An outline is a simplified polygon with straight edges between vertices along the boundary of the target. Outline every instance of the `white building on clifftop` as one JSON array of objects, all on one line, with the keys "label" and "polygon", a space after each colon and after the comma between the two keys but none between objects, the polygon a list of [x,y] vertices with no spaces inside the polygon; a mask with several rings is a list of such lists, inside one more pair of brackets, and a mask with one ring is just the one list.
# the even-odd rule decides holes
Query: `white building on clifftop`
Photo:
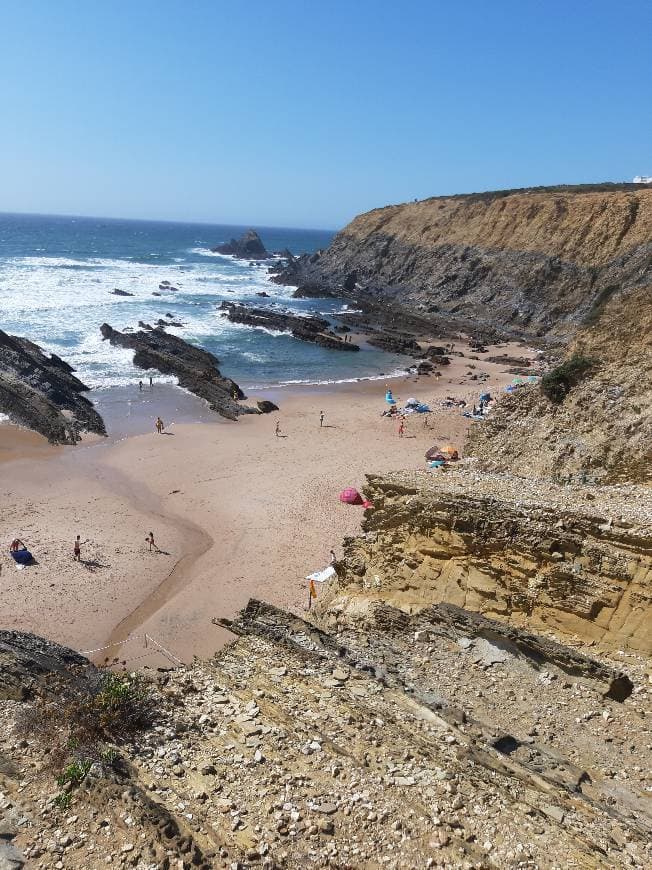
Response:
[{"label": "white building on clifftop", "polygon": [[652,184],[652,176],[645,176],[639,175],[634,177],[633,183],[646,184]]}]

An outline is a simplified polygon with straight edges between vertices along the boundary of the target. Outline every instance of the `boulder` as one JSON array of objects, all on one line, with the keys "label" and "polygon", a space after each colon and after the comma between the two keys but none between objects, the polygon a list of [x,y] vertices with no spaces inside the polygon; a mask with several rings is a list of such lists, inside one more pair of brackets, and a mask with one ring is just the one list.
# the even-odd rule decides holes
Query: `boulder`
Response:
[{"label": "boulder", "polygon": [[262,400],[257,402],[258,409],[264,414],[273,412],[279,410],[278,406],[272,402],[268,400]]},{"label": "boulder", "polygon": [[122,290],[118,288],[114,288],[112,291],[110,291],[112,295],[115,295],[125,297],[132,297],[136,294],[134,294],[128,291]]}]

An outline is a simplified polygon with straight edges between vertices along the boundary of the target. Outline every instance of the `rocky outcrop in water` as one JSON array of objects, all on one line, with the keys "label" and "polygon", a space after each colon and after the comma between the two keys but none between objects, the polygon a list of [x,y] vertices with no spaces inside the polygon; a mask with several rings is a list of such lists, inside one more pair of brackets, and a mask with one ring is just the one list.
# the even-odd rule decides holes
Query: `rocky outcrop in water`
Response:
[{"label": "rocky outcrop in water", "polygon": [[377,209],[358,216],[336,236],[327,251],[294,259],[274,280],[300,287],[306,285],[353,298],[362,291],[430,318],[465,321],[468,327],[524,337],[546,336],[558,340],[574,331],[608,287],[632,287],[648,285],[652,278],[652,185],[599,185],[519,190],[436,198]]},{"label": "rocky outcrop in water", "polygon": [[106,435],[104,422],[91,403],[82,393],[90,389],[74,375],[74,368],[54,354],[48,356],[35,344],[24,338],[8,335],[0,330],[0,412],[8,415],[13,422],[42,434],[52,443],[73,444],[80,440],[80,433],[86,431]]},{"label": "rocky outcrop in water", "polygon": [[117,331],[106,323],[101,326],[102,337],[114,345],[134,350],[133,363],[141,369],[155,369],[163,374],[176,376],[180,386],[208,402],[210,408],[227,419],[234,420],[241,414],[260,413],[259,409],[239,404],[238,399],[244,399],[244,394],[232,379],[223,377],[218,368],[219,360],[212,354],[158,328],[127,333]]},{"label": "rocky outcrop in water", "polygon": [[326,319],[314,316],[299,316],[269,308],[257,308],[235,303],[222,302],[220,309],[230,321],[256,327],[290,333],[294,338],[310,342],[329,349],[345,351],[359,351],[359,346],[351,342],[346,342],[332,331],[329,323]]},{"label": "rocky outcrop in water", "polygon": [[251,229],[243,234],[239,239],[232,239],[228,242],[216,246],[211,248],[211,252],[234,256],[239,259],[254,260],[263,260],[272,258],[273,255],[266,250],[263,243],[258,234],[255,230]]}]

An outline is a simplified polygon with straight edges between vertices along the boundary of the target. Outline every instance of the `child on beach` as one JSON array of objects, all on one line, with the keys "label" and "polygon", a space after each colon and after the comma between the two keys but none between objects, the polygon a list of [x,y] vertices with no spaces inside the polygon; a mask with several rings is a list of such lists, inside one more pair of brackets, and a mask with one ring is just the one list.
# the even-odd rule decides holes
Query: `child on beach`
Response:
[{"label": "child on beach", "polygon": [[158,434],[162,434],[164,428],[164,424],[162,420],[159,415],[156,420],[155,426]]},{"label": "child on beach", "polygon": [[[82,543],[80,539],[80,535],[77,535],[74,544],[74,553],[73,557],[74,561],[81,561],[81,547]],[[87,544],[87,541],[82,542]]]}]

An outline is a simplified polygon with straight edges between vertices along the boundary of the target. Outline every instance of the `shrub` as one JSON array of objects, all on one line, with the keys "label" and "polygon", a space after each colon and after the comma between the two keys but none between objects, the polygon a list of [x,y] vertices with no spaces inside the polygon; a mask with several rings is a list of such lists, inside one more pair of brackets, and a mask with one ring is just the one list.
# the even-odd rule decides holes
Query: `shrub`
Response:
[{"label": "shrub", "polygon": [[123,673],[119,674],[91,669],[71,669],[63,673],[49,674],[35,691],[32,703],[25,706],[21,719],[22,730],[38,736],[48,748],[51,769],[61,772],[57,775],[57,783],[63,790],[56,800],[57,805],[64,810],[69,804],[69,792],[83,782],[94,764],[99,764],[105,773],[119,766],[120,758],[112,744],[123,743],[151,725],[155,718],[155,704],[149,685],[142,675]]},{"label": "shrub", "polygon": [[592,359],[576,352],[566,361],[552,370],[543,377],[541,383],[542,390],[548,399],[558,405],[564,400],[570,389],[581,381],[595,365]]}]

